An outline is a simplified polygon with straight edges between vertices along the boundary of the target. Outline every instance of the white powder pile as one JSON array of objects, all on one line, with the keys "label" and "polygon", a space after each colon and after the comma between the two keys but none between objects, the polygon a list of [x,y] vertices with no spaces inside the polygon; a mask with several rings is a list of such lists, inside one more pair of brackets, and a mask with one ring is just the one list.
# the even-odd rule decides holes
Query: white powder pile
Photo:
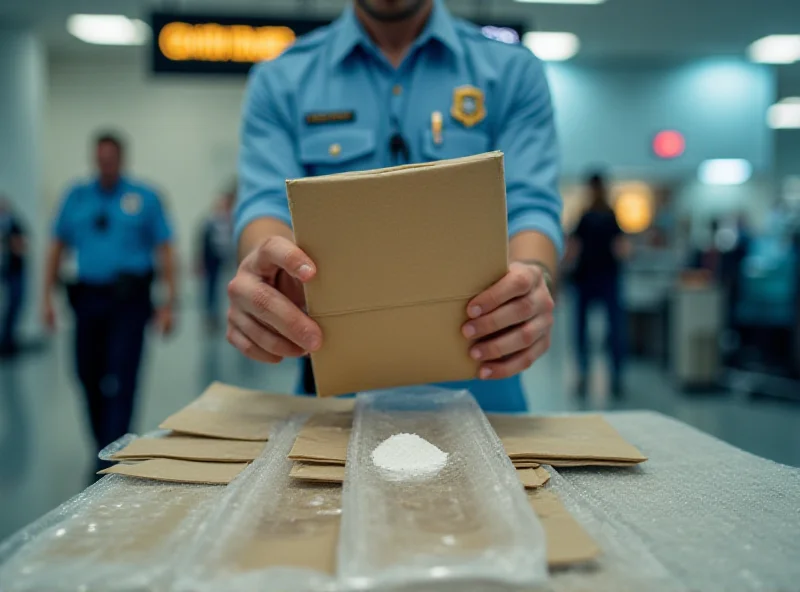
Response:
[{"label": "white powder pile", "polygon": [[385,440],[373,450],[371,457],[374,465],[394,478],[399,480],[434,476],[447,464],[448,454],[416,434],[400,433],[391,436]]}]

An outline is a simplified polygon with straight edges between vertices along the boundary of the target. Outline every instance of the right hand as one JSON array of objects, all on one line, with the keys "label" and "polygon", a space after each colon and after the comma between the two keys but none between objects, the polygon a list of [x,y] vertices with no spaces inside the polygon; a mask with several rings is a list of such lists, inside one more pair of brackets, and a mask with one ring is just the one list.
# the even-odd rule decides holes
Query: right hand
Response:
[{"label": "right hand", "polygon": [[56,327],[56,317],[52,299],[51,297],[45,297],[43,302],[42,311],[42,322],[47,330],[53,332]]},{"label": "right hand", "polygon": [[316,267],[309,257],[291,241],[279,236],[271,236],[242,260],[235,277],[228,285],[229,303],[227,340],[249,358],[266,363],[278,363],[285,357],[300,357],[309,352],[316,351],[322,346],[322,332],[318,324],[303,312],[304,300],[302,284],[311,280],[316,274]]}]

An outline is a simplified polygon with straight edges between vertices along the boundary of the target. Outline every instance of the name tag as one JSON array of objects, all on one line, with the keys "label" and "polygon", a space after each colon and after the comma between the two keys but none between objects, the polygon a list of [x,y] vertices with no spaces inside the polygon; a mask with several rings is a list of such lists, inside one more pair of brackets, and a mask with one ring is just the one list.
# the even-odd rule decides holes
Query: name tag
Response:
[{"label": "name tag", "polygon": [[339,112],[331,112],[309,113],[305,115],[305,121],[307,125],[318,125],[334,123],[355,122],[355,111],[341,111]]}]

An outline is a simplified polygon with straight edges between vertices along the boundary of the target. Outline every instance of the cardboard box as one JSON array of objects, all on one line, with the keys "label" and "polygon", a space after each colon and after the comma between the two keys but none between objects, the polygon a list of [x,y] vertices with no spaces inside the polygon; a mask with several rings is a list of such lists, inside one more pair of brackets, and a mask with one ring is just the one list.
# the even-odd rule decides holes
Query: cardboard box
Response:
[{"label": "cardboard box", "polygon": [[507,222],[502,152],[493,152],[471,157],[371,171],[333,175],[286,181],[296,243],[317,263],[318,275],[305,286],[308,314],[320,324],[324,335],[323,348],[311,356],[319,396],[325,396],[406,385],[469,379],[477,375],[478,364],[468,356],[469,344],[461,333],[468,301],[506,275],[508,260]]}]

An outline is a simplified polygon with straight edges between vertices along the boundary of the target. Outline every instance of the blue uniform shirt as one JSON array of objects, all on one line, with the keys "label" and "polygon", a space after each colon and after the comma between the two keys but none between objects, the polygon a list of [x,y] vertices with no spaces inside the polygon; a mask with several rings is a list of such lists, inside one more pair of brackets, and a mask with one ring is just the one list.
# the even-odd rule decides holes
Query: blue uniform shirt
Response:
[{"label": "blue uniform shirt", "polygon": [[[372,42],[350,7],[330,26],[306,36],[276,60],[256,66],[251,73],[244,107],[239,166],[239,201],[236,218],[236,234],[256,218],[272,217],[291,225],[285,189],[285,179],[397,165],[389,140],[398,133],[405,139],[410,163],[460,157],[492,150],[504,151],[509,236],[528,230],[540,231],[551,239],[560,252],[564,248],[560,221],[561,201],[558,189],[558,152],[550,96],[542,65],[528,49],[486,39],[477,27],[452,17],[440,1],[435,0],[432,16],[400,66],[394,69]],[[525,411],[525,401],[518,377],[510,380],[465,383],[486,410]],[[438,110],[443,116],[441,143],[434,141],[431,118]]]},{"label": "blue uniform shirt", "polygon": [[106,284],[114,281],[120,273],[144,274],[153,271],[153,252],[156,247],[170,240],[171,230],[159,198],[154,190],[124,176],[113,191],[106,192],[101,189],[98,181],[92,180],[75,184],[66,194],[55,222],[53,232],[55,237],[77,252],[78,280],[91,284]]}]

